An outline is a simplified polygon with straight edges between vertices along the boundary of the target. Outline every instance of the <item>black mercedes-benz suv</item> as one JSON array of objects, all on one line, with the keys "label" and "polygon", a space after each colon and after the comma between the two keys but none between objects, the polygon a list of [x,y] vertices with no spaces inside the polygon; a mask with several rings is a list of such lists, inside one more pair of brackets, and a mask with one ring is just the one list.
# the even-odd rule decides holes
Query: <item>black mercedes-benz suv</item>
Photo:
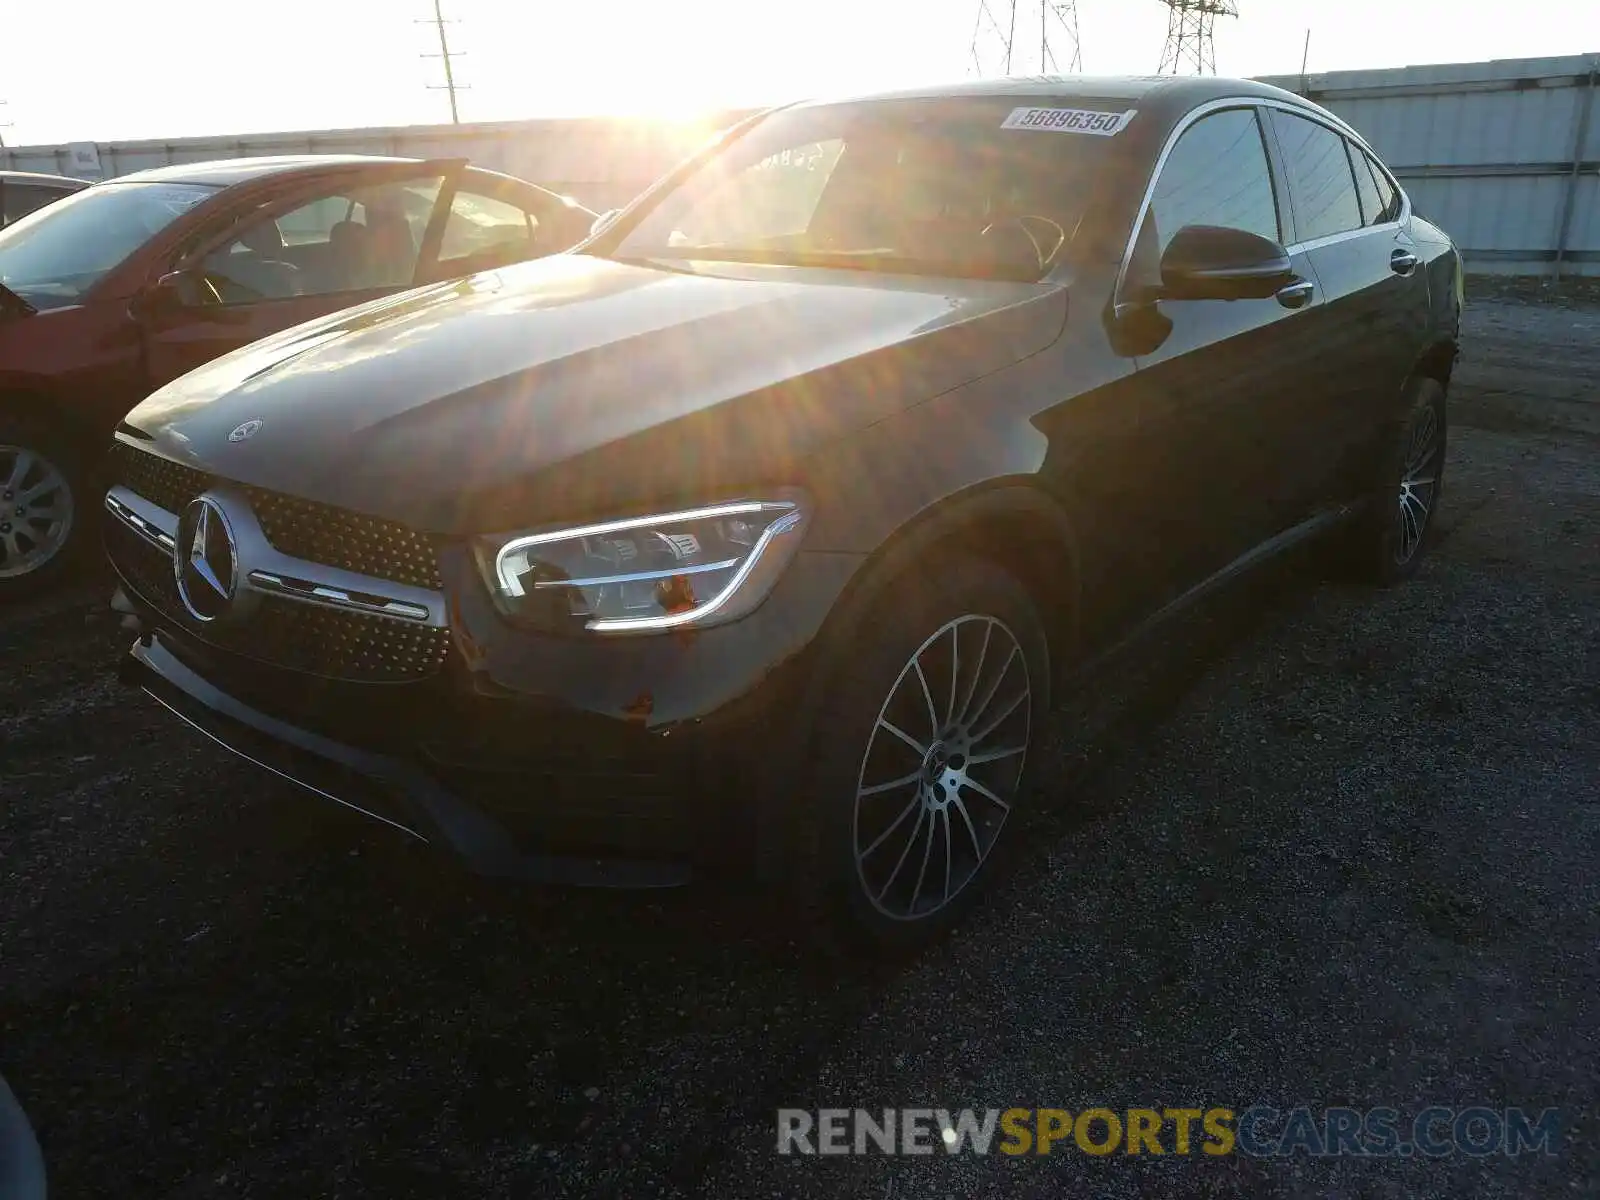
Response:
[{"label": "black mercedes-benz suv", "polygon": [[882,949],[917,944],[948,926],[976,896],[1031,789],[1025,769],[1049,707],[1100,653],[1273,554],[1319,535],[1373,581],[1396,582],[1418,568],[1441,489],[1447,385],[1457,353],[1462,264],[1356,132],[1319,107],[1273,87],[1230,80],[1030,79],[785,107],[733,128],[566,255],[408,292],[273,336],[180,378],[134,409],[117,433],[105,536],[122,585],[115,603],[140,631],[122,673],[207,735],[278,773],[421,838],[454,847],[481,871],[587,884],[669,885],[710,855],[737,852],[798,905],[796,923]]}]

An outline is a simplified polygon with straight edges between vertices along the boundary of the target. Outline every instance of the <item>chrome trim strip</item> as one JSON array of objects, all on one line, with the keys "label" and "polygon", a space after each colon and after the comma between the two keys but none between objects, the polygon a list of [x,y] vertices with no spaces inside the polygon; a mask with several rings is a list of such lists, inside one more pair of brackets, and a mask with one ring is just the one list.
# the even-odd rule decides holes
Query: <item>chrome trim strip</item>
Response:
[{"label": "chrome trim strip", "polygon": [[1216,111],[1232,108],[1275,108],[1319,123],[1365,149],[1385,172],[1402,199],[1402,210],[1397,220],[1291,245],[1284,247],[1291,255],[1322,247],[1348,238],[1400,228],[1412,215],[1411,201],[1408,195],[1363,137],[1333,114],[1271,97],[1241,95],[1216,99],[1204,103],[1189,111],[1169,135],[1158,156],[1136,214],[1117,273],[1113,296],[1121,297],[1139,233],[1149,210],[1159,178],[1179,138],[1200,119]]},{"label": "chrome trim strip", "polygon": [[1398,232],[1399,222],[1387,222],[1380,225],[1346,231],[1299,243],[1287,248],[1291,255],[1310,251],[1352,240],[1359,237],[1373,234]]},{"label": "chrome trim strip", "polygon": [[[271,546],[243,492],[227,485],[217,485],[200,494],[214,497],[226,510],[234,532],[241,577],[240,590],[257,592],[345,611],[360,611],[440,628],[449,627],[448,605],[442,592],[361,574],[284,555]],[[178,517],[119,484],[105,495],[105,508],[156,550],[170,556],[174,554]]]},{"label": "chrome trim strip", "polygon": [[108,492],[104,501],[106,508],[132,530],[156,546],[170,554],[175,550],[176,516],[142,498],[125,487],[119,485]]},{"label": "chrome trim strip", "polygon": [[247,577],[247,581],[263,592],[313,604],[389,616],[410,621],[427,621],[430,614],[427,607],[388,599],[372,593],[357,595],[308,580],[282,577],[262,570],[252,570]]}]

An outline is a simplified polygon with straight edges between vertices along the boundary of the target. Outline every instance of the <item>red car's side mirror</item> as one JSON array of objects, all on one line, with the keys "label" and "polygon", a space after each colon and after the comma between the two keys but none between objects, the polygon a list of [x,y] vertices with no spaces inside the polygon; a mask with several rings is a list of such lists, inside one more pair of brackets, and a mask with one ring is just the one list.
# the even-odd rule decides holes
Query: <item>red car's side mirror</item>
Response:
[{"label": "red car's side mirror", "polygon": [[192,272],[179,270],[165,273],[142,291],[137,298],[136,311],[142,315],[164,314],[201,306],[207,303],[206,288]]}]

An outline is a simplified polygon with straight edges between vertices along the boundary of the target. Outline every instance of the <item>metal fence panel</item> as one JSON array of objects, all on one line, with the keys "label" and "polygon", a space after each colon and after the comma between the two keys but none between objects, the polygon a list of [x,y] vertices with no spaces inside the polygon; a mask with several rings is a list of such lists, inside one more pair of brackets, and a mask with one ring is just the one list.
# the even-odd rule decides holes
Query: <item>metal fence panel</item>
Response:
[{"label": "metal fence panel", "polygon": [[[1452,233],[1474,272],[1600,273],[1600,55],[1273,77],[1265,81],[1308,96],[1337,113],[1362,133],[1401,179],[1418,207]],[[171,163],[263,154],[362,153],[415,157],[459,157],[541,183],[599,210],[622,204],[695,148],[705,131],[650,120],[587,119],[276,133],[237,137],[106,143],[99,146],[103,174],[110,177]],[[0,148],[0,167],[72,174],[67,147]],[[727,113],[717,123],[728,124],[744,113]]]},{"label": "metal fence panel", "polygon": [[1450,232],[1462,249],[1469,270],[1488,273],[1600,275],[1600,61],[1598,55],[1366,71],[1344,71],[1300,77],[1269,77],[1263,81],[1306,95],[1342,117],[1366,137],[1407,188],[1417,208]]}]

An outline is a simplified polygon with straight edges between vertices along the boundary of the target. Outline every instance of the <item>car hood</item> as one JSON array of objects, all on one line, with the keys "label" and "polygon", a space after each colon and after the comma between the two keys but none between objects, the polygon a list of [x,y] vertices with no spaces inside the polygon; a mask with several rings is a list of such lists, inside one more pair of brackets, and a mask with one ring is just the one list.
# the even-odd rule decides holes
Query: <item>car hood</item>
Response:
[{"label": "car hood", "polygon": [[220,358],[159,390],[126,418],[125,429],[161,453],[216,475],[448,533],[509,528],[680,496],[698,497],[760,484],[801,483],[802,462],[828,443],[1038,351],[1058,337],[1065,317],[1065,292],[1053,285],[893,276],[787,267],[623,262],[571,253],[402,294],[297,327]]}]

